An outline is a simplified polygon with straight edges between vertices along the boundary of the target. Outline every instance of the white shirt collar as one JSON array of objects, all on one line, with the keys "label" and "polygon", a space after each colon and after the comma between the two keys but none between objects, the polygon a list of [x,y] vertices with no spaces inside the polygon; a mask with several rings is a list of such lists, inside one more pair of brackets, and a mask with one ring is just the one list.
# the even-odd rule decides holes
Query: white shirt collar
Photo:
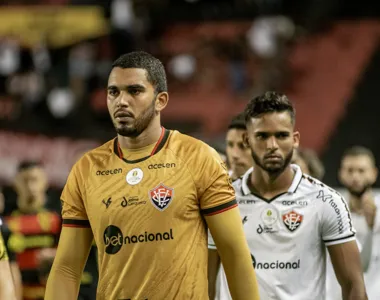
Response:
[{"label": "white shirt collar", "polygon": [[[291,164],[291,168],[295,171],[295,175],[291,184],[288,190],[288,193],[295,193],[301,181],[302,177],[302,172],[299,166],[295,164]],[[252,167],[243,175],[242,180],[242,190],[244,195],[252,194],[248,186],[248,180],[250,175],[253,171],[253,167]]]}]

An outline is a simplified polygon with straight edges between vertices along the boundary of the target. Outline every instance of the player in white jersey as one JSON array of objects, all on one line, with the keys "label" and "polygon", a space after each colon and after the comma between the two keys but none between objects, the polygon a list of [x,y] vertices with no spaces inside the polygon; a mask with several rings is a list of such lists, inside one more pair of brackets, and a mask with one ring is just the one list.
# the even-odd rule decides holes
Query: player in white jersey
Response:
[{"label": "player in white jersey", "polygon": [[[247,142],[251,148],[254,165],[242,178],[234,182],[234,186],[242,217],[246,234],[258,280],[262,300],[276,299],[281,300],[321,300],[325,299],[326,255],[325,247],[328,248],[345,300],[362,300],[367,299],[361,267],[359,251],[356,242],[348,206],[343,198],[335,191],[314,178],[303,174],[298,166],[290,164],[294,148],[298,147],[300,135],[294,130],[295,116],[294,108],[285,95],[272,92],[268,92],[251,100],[245,111],[247,127]],[[231,299],[227,285],[222,283],[220,299]]]},{"label": "player in white jersey", "polygon": [[[253,162],[249,146],[245,143],[243,137],[246,132],[246,125],[245,123],[244,114],[241,113],[233,118],[232,119],[228,127],[225,140],[226,146],[225,151],[227,159],[227,164],[229,168],[229,175],[232,180],[235,180],[240,177],[252,166]],[[217,266],[217,267],[209,269],[209,278],[214,278],[210,282],[214,282],[218,276],[219,271],[220,259],[216,252],[211,250],[209,253],[209,266]],[[220,285],[211,284],[213,285],[209,285],[209,295],[212,300],[219,291],[216,287]]]},{"label": "player in white jersey", "polygon": [[16,295],[13,280],[6,249],[4,241],[1,233],[2,221],[0,218],[0,299],[3,299],[16,300]]},{"label": "player in white jersey", "polygon": [[[355,146],[346,150],[342,156],[339,177],[340,181],[346,189],[347,200],[351,211],[352,220],[357,232],[357,238],[361,246],[361,256],[368,299],[373,300],[380,299],[380,195],[375,195],[371,186],[376,182],[378,172],[376,166],[375,158],[371,150],[360,146]],[[336,291],[337,282],[328,261],[327,300],[342,300],[341,293]]]}]

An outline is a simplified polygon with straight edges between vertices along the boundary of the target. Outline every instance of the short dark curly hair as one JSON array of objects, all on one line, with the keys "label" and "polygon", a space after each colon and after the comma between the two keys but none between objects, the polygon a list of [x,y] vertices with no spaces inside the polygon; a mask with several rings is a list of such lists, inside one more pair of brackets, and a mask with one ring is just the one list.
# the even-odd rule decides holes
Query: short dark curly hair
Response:
[{"label": "short dark curly hair", "polygon": [[136,68],[145,69],[147,73],[147,81],[153,85],[157,93],[163,92],[167,92],[167,82],[165,69],[161,61],[155,57],[148,53],[143,51],[135,51],[123,55],[113,62],[112,69],[118,67],[123,69],[132,68]]},{"label": "short dark curly hair", "polygon": [[234,116],[230,123],[228,127],[228,130],[233,129],[239,129],[246,130],[246,126],[244,113],[237,114],[239,115]]},{"label": "short dark curly hair", "polygon": [[285,112],[285,111],[289,112],[293,126],[295,123],[295,116],[296,114],[294,106],[285,94],[270,91],[254,98],[249,102],[244,111],[245,121],[247,124],[251,118],[255,118],[261,116],[262,114],[276,112]]}]

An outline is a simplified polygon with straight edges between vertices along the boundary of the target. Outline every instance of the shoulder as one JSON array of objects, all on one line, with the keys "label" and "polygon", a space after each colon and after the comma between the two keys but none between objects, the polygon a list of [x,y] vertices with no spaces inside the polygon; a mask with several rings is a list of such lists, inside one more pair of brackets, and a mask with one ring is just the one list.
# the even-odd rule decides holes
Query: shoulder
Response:
[{"label": "shoulder", "polygon": [[72,169],[77,172],[86,173],[90,172],[90,170],[92,166],[101,164],[108,158],[113,154],[114,141],[116,140],[112,139],[102,145],[87,152],[81,157],[79,159],[75,164]]},{"label": "shoulder", "polygon": [[193,137],[183,134],[177,131],[172,131],[169,140],[167,148],[171,150],[175,155],[185,161],[197,160],[198,162],[206,159],[210,157],[218,158],[218,154],[215,149],[211,147],[202,141]]},{"label": "shoulder", "polygon": [[303,173],[302,178],[299,187],[300,192],[306,193],[310,192],[311,193],[316,193],[316,198],[319,199],[323,200],[323,196],[326,195],[330,195],[329,198],[333,197],[336,198],[343,198],[343,196],[336,190],[326,184],[315,178],[309,175]]}]

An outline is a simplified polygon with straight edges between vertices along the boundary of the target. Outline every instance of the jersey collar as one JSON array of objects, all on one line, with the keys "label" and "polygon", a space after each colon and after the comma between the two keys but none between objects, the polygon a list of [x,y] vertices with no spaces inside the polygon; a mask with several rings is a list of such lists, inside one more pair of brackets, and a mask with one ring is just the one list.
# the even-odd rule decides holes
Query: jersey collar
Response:
[{"label": "jersey collar", "polygon": [[[295,164],[291,164],[291,168],[295,171],[295,175],[291,184],[288,190],[288,193],[295,193],[302,179],[302,172],[299,166]],[[252,193],[251,192],[248,186],[248,182],[250,175],[253,171],[253,167],[252,167],[243,175],[242,180],[242,190],[244,195],[248,195]]]}]

